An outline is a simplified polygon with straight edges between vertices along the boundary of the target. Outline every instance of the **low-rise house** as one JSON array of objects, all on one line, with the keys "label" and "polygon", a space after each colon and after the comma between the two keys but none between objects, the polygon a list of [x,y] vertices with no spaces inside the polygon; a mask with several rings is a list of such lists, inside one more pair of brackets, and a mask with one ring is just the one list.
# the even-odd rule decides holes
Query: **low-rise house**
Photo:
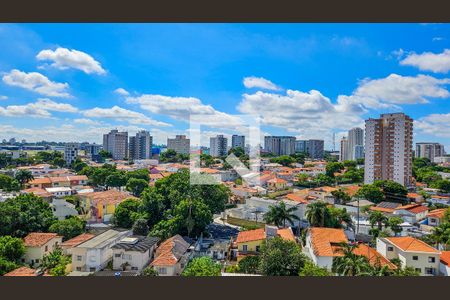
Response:
[{"label": "low-rise house", "polygon": [[50,187],[52,187],[52,183],[49,177],[41,177],[39,178],[35,178],[29,182],[28,181],[27,185],[29,188],[31,187],[43,189]]},{"label": "low-rise house", "polygon": [[10,277],[28,277],[45,276],[49,276],[48,274],[41,271],[24,266],[18,268],[3,275],[3,276]]},{"label": "low-rise house", "polygon": [[448,196],[435,195],[431,195],[427,202],[429,202],[433,204],[440,204],[448,206],[450,206],[450,197]]},{"label": "low-rise house", "polygon": [[450,276],[450,251],[442,251],[440,258],[439,270],[439,274],[445,276]]},{"label": "low-rise house", "polygon": [[374,267],[378,266],[382,267],[387,266],[389,270],[393,270],[397,269],[396,265],[391,262],[386,258],[376,251],[376,249],[372,248],[365,244],[358,244],[357,249],[356,247],[353,251],[354,254],[364,256],[368,259],[370,265]]},{"label": "low-rise house", "polygon": [[279,178],[274,178],[267,181],[267,185],[268,189],[273,190],[282,190],[287,188],[288,183],[286,180]]},{"label": "low-rise house", "polygon": [[343,243],[348,243],[348,239],[343,229],[313,227],[308,230],[306,237],[306,241],[305,250],[308,251],[309,255],[315,264],[320,267],[326,268],[331,271],[334,256],[335,257],[343,256],[340,244]]},{"label": "low-rise house", "polygon": [[309,190],[308,196],[313,197],[320,201],[328,203],[333,204],[335,203],[335,199],[333,195],[332,194],[333,191],[337,191],[339,189],[335,187],[326,186],[322,186],[324,187],[320,187],[314,188]]},{"label": "low-rise house", "polygon": [[190,243],[189,243],[179,235],[175,235],[162,243],[156,250],[155,255],[155,259],[151,262],[151,266],[157,271],[160,276],[177,276],[181,274],[189,261],[191,257],[192,253],[190,250]]},{"label": "low-rise house", "polygon": [[424,200],[423,196],[417,193],[408,193],[407,196],[408,200],[412,202],[420,203],[424,202]]},{"label": "low-rise house", "polygon": [[72,248],[73,248],[95,237],[95,235],[94,234],[84,233],[66,241],[61,244],[61,247],[65,254],[70,255],[72,255]]},{"label": "low-rise house", "polygon": [[42,176],[47,174],[56,169],[52,169],[50,164],[39,164],[37,165],[29,166],[25,166],[17,167],[16,170],[27,170],[31,172],[33,176],[33,177],[37,177]]},{"label": "low-rise house", "polygon": [[448,209],[438,209],[428,212],[427,217],[427,225],[435,227],[440,225],[445,215],[446,211],[448,211]]},{"label": "low-rise house", "polygon": [[389,260],[396,258],[400,260],[402,267],[412,267],[423,276],[427,276],[438,275],[440,256],[440,251],[439,251],[422,241],[407,235],[406,237],[399,237],[377,238],[376,248],[378,253]]},{"label": "low-rise house", "polygon": [[88,216],[90,222],[109,222],[114,213],[117,206],[122,202],[127,199],[138,199],[127,192],[120,191],[113,189],[105,191],[79,194],[81,201],[80,205],[84,211]]},{"label": "low-rise house", "polygon": [[44,256],[47,255],[61,245],[62,241],[62,236],[59,236],[55,233],[44,233],[34,232],[27,235],[24,239],[24,245],[26,250],[21,262],[28,264],[32,267],[36,267],[40,265]]},{"label": "low-rise house", "polygon": [[49,192],[42,188],[36,187],[32,187],[21,191],[22,194],[33,194],[37,196],[42,198],[48,202],[52,202],[51,201],[53,197],[53,194]]},{"label": "low-rise house", "polygon": [[69,187],[65,187],[65,186],[63,187],[57,187],[45,188],[46,191],[51,194],[56,198],[61,198],[72,195],[72,189]]},{"label": "low-rise house", "polygon": [[393,214],[397,216],[399,216],[405,221],[411,223],[416,223],[426,218],[429,210],[428,207],[424,206],[420,204],[409,204],[407,205],[400,206],[396,208],[395,207]]},{"label": "low-rise house", "polygon": [[132,236],[121,239],[116,245],[112,246],[113,256],[113,269],[126,271],[127,270],[137,271],[141,271],[147,266],[148,266],[152,258],[157,245],[160,239],[156,237],[135,236]]},{"label": "low-rise house", "polygon": [[95,272],[105,268],[112,259],[113,254],[112,247],[125,237],[129,236],[133,233],[130,231],[121,231],[110,229],[72,248],[72,270],[80,272]]}]

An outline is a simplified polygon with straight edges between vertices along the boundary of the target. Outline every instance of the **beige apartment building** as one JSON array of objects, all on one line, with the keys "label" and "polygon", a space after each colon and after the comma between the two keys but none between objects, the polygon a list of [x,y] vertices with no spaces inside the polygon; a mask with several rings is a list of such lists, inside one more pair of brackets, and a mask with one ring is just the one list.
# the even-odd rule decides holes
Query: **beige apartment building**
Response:
[{"label": "beige apartment building", "polygon": [[183,154],[189,154],[190,152],[190,139],[186,138],[186,136],[184,135],[176,135],[175,139],[172,139],[168,138],[167,141],[167,149],[171,149],[178,153]]},{"label": "beige apartment building", "polygon": [[364,184],[370,184],[377,180],[391,180],[399,183],[405,186],[411,185],[412,173],[413,121],[409,116],[402,113],[393,113],[391,114],[382,114],[379,119],[372,119],[366,120],[365,131],[365,167]]}]

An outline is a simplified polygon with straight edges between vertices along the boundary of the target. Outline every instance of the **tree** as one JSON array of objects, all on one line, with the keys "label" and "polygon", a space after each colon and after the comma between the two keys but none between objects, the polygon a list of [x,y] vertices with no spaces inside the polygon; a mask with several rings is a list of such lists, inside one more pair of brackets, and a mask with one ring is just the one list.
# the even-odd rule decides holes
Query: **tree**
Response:
[{"label": "tree", "polygon": [[131,192],[134,196],[138,197],[141,195],[145,188],[146,188],[149,186],[149,182],[145,180],[142,179],[130,178],[126,184],[126,189]]},{"label": "tree", "polygon": [[15,175],[15,179],[22,185],[29,182],[30,181],[34,179],[33,175],[32,175],[31,171],[27,170],[18,170]]},{"label": "tree", "polygon": [[8,192],[13,191],[19,191],[20,189],[20,184],[18,181],[11,177],[6,175],[0,174],[0,190],[3,190]]},{"label": "tree", "polygon": [[270,162],[275,163],[281,164],[281,165],[285,166],[289,166],[293,163],[296,162],[296,159],[290,156],[286,155],[284,155],[270,159]]},{"label": "tree", "polygon": [[325,174],[319,174],[314,178],[314,182],[315,182],[317,186],[327,186],[331,185],[335,182],[334,178],[331,177]]},{"label": "tree", "polygon": [[0,257],[0,276],[1,276],[14,270],[18,267],[17,264],[2,257]]},{"label": "tree", "polygon": [[145,180],[148,184],[150,178],[148,169],[137,169],[139,170],[130,171],[126,173],[127,179],[127,181],[131,179],[132,178]]},{"label": "tree", "polygon": [[202,257],[194,258],[187,266],[183,272],[181,276],[221,276],[221,268],[219,264],[215,262],[208,256],[204,256]]},{"label": "tree", "polygon": [[24,244],[22,239],[9,236],[1,236],[0,239],[0,257],[12,262],[18,262],[25,252],[25,249]]},{"label": "tree", "polygon": [[78,173],[79,172],[85,167],[88,166],[87,164],[82,161],[78,158],[72,163],[71,167],[74,171]]},{"label": "tree", "polygon": [[142,273],[143,276],[157,276],[159,275],[157,271],[151,266],[149,266],[145,268]]},{"label": "tree", "polygon": [[177,162],[177,153],[175,150],[171,149],[167,149],[167,150],[161,153],[160,156],[160,161],[163,162]]},{"label": "tree", "polygon": [[349,228],[353,228],[353,223],[352,219],[350,215],[346,210],[345,208],[340,209],[340,208],[333,207],[329,207],[328,210],[330,218],[326,220],[325,225],[326,227],[337,228],[342,228],[344,223],[346,225],[345,226]]},{"label": "tree", "polygon": [[383,201],[384,199],[384,194],[382,190],[378,187],[374,185],[370,184],[365,184],[367,185],[363,185],[357,192],[355,196],[363,198],[367,200],[375,203],[379,203]]},{"label": "tree", "polygon": [[354,245],[350,245],[346,243],[341,243],[340,246],[341,247],[340,251],[342,252],[343,256],[338,256],[333,258],[332,271],[337,274],[343,276],[358,276],[370,270],[370,265],[368,259],[364,256],[354,254],[354,249],[358,246]]},{"label": "tree", "polygon": [[64,237],[64,240],[68,240],[81,234],[85,232],[86,226],[86,221],[79,218],[79,217],[74,216],[68,218],[64,220],[59,220],[55,222],[50,226],[49,231],[52,232],[56,233],[59,235]]},{"label": "tree", "polygon": [[375,181],[373,185],[376,187],[381,188],[384,194],[385,198],[398,202],[406,202],[407,200],[406,196],[408,192],[406,188],[402,185],[396,182],[388,180],[377,180],[379,181]]},{"label": "tree", "polygon": [[304,165],[306,156],[305,153],[296,153],[289,155],[294,158],[298,164]]},{"label": "tree", "polygon": [[50,275],[55,276],[64,276],[66,273],[66,267],[71,261],[70,257],[63,254],[62,250],[60,248],[56,248],[51,252],[43,257],[42,262],[40,265],[40,269],[43,271],[46,271],[50,273]]},{"label": "tree", "polygon": [[238,262],[239,271],[242,273],[249,274],[258,274],[259,272],[260,257],[258,256],[246,256]]},{"label": "tree", "polygon": [[180,224],[179,229],[182,234],[186,234],[188,237],[195,236],[199,236],[213,220],[213,216],[207,205],[201,201],[196,199],[192,200],[186,200],[181,201],[177,206],[174,211],[174,215],[178,217],[178,218],[184,222]]},{"label": "tree", "polygon": [[387,224],[391,229],[394,233],[395,236],[402,232],[402,227],[400,226],[403,222],[403,219],[399,217],[392,217],[391,219],[390,217],[387,223]]},{"label": "tree", "polygon": [[327,221],[330,217],[329,212],[327,206],[328,204],[324,202],[315,202],[308,205],[307,208],[306,213],[306,217],[311,227],[325,227],[325,225]]},{"label": "tree", "polygon": [[146,220],[149,227],[152,227],[163,219],[164,206],[163,201],[163,197],[159,194],[158,194],[154,188],[148,188],[142,193],[140,198],[142,202],[142,209],[145,215]]},{"label": "tree", "polygon": [[103,150],[100,150],[98,154],[100,154],[98,155],[104,159],[108,158],[112,158],[112,154],[111,153],[107,151],[102,149]]},{"label": "tree", "polygon": [[268,276],[297,276],[307,260],[306,256],[302,253],[299,245],[292,241],[285,240],[279,237],[275,237],[263,242],[261,248],[260,261],[260,270],[263,275]]},{"label": "tree", "polygon": [[126,185],[127,183],[127,179],[125,175],[120,172],[114,172],[106,177],[105,180],[105,185],[108,187],[115,187],[119,188]]},{"label": "tree", "polygon": [[371,225],[372,229],[376,223],[379,231],[381,231],[383,227],[383,223],[385,226],[388,222],[388,219],[386,215],[379,211],[370,211],[369,214],[369,221]]},{"label": "tree", "polygon": [[245,155],[245,150],[241,147],[234,147],[236,148],[231,148],[228,152],[229,156],[230,154],[234,154],[237,157],[239,158]]},{"label": "tree", "polygon": [[137,219],[133,225],[132,230],[133,230],[133,234],[136,235],[147,236],[149,232],[149,227],[147,224],[147,220],[142,218],[138,219]]},{"label": "tree", "polygon": [[328,162],[326,166],[326,175],[333,178],[335,173],[339,171],[344,169],[344,165],[342,163],[338,162]]},{"label": "tree", "polygon": [[351,201],[351,197],[344,191],[341,189],[330,192],[335,199],[335,202],[338,204],[344,204]]},{"label": "tree", "polygon": [[443,180],[438,180],[430,184],[430,187],[438,189],[446,193],[449,193],[450,191],[450,180],[446,179],[441,179]]},{"label": "tree", "polygon": [[433,229],[431,236],[432,240],[436,243],[437,247],[440,248],[447,249],[447,247],[450,242],[450,222],[446,221],[445,221]]},{"label": "tree", "polygon": [[51,163],[54,166],[62,168],[63,167],[66,165],[66,161],[61,157],[57,157],[53,159]]},{"label": "tree", "polygon": [[118,205],[115,210],[113,219],[116,226],[124,228],[131,228],[136,220],[141,217],[141,201],[134,199],[126,199]]},{"label": "tree", "polygon": [[332,274],[325,268],[320,267],[314,264],[312,261],[308,260],[305,263],[305,264],[301,270],[300,271],[299,276],[332,276]]},{"label": "tree", "polygon": [[297,207],[293,207],[287,208],[285,203],[281,201],[278,205],[269,207],[269,211],[265,214],[264,219],[267,223],[275,224],[276,226],[281,227],[281,226],[286,227],[286,221],[290,223],[292,227],[293,225],[294,227],[294,222],[295,220],[299,221],[301,219],[294,213],[297,211]]},{"label": "tree", "polygon": [[23,237],[32,232],[48,232],[48,229],[55,220],[51,207],[48,203],[33,194],[23,194],[0,203],[0,235],[10,235],[16,237]]}]

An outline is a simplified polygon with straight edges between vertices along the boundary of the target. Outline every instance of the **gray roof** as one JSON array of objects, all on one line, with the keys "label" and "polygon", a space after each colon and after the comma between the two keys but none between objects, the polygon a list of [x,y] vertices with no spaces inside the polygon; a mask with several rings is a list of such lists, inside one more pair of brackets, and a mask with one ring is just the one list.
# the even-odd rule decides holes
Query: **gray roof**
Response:
[{"label": "gray roof", "polygon": [[[374,205],[374,203],[370,201],[363,199],[361,200],[359,200],[359,207],[370,206],[370,205]],[[353,202],[348,202],[347,205],[351,206],[358,207],[358,201],[351,201]]]},{"label": "gray roof", "polygon": [[134,236],[130,236],[130,238],[136,238],[139,240],[134,244],[126,243],[122,243],[120,242],[116,244],[111,248],[113,249],[123,249],[127,251],[134,251],[145,252],[150,249],[160,241],[161,240],[157,237]]},{"label": "gray roof", "polygon": [[377,206],[378,207],[394,209],[402,205],[400,204],[402,203],[392,202],[382,201],[384,202],[380,202]]}]

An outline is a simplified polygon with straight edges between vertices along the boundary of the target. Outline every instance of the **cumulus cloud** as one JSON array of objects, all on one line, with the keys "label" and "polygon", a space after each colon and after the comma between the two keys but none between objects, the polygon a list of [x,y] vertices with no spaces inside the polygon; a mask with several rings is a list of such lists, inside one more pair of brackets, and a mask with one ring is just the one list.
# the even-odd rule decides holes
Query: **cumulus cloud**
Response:
[{"label": "cumulus cloud", "polygon": [[80,70],[88,74],[97,74],[101,75],[106,74],[106,71],[102,68],[101,64],[88,54],[84,52],[73,49],[62,48],[60,47],[55,50],[48,49],[40,51],[36,57],[39,61],[52,61],[51,66],[61,70],[63,70],[71,68]]},{"label": "cumulus cloud", "polygon": [[9,98],[7,96],[1,95],[0,96],[0,100],[6,100]]},{"label": "cumulus cloud", "polygon": [[128,96],[130,93],[126,90],[122,88],[116,88],[118,89],[114,90],[114,93],[118,94],[122,96]]},{"label": "cumulus cloud", "polygon": [[82,114],[87,117],[95,118],[99,118],[112,119],[118,121],[123,121],[127,122],[131,124],[137,124],[155,126],[171,126],[170,124],[154,120],[148,117],[141,113],[125,109],[118,106],[114,106],[110,108],[101,108],[97,107],[87,110],[83,111]]},{"label": "cumulus cloud", "polygon": [[366,79],[361,81],[357,89],[349,96],[342,95],[338,97],[338,103],[344,106],[362,110],[366,108],[374,109],[389,108],[389,107],[398,109],[400,104],[409,104],[428,103],[430,98],[448,98],[450,94],[444,86],[450,84],[450,79],[438,79],[431,76],[423,75],[418,75],[414,77],[410,76],[403,76],[391,73],[388,77],[379,79]]},{"label": "cumulus cloud", "polygon": [[49,118],[52,116],[50,111],[62,112],[66,112],[73,113],[79,110],[75,107],[66,103],[58,103],[53,101],[49,99],[38,99],[38,101],[34,103],[30,103],[23,105],[11,105],[4,107],[0,107],[0,116],[11,117],[25,117],[27,116],[41,118]]},{"label": "cumulus cloud", "polygon": [[74,119],[73,122],[78,124],[91,125],[100,125],[101,123],[90,119],[84,118],[76,118],[78,119]]},{"label": "cumulus cloud", "polygon": [[419,119],[414,121],[414,127],[424,134],[445,138],[450,138],[450,113],[445,114],[431,114],[427,116],[423,117]]},{"label": "cumulus cloud", "polygon": [[147,94],[145,94],[138,97],[127,97],[126,102],[130,104],[138,104],[140,108],[155,114],[161,114],[169,116],[174,119],[188,121],[192,118],[192,120],[201,122],[204,125],[214,127],[227,127],[227,128],[239,126],[242,122],[239,118],[216,110],[210,105],[204,105],[200,99],[192,97],[175,97]]},{"label": "cumulus cloud", "polygon": [[399,64],[404,65],[412,66],[416,67],[423,71],[430,71],[436,73],[447,73],[450,69],[450,49],[445,49],[442,53],[438,53],[438,54],[430,52],[425,52],[421,54],[411,53],[404,59]]},{"label": "cumulus cloud", "polygon": [[269,80],[266,79],[261,77],[255,77],[251,76],[253,77],[246,77],[243,79],[243,83],[246,88],[259,88],[269,90],[281,90],[281,88]]},{"label": "cumulus cloud", "polygon": [[13,86],[20,87],[46,96],[53,97],[71,97],[67,90],[70,86],[66,83],[62,83],[54,82],[50,80],[45,76],[40,73],[36,72],[31,72],[27,73],[16,69],[13,69],[2,77],[3,82],[8,85]]}]

